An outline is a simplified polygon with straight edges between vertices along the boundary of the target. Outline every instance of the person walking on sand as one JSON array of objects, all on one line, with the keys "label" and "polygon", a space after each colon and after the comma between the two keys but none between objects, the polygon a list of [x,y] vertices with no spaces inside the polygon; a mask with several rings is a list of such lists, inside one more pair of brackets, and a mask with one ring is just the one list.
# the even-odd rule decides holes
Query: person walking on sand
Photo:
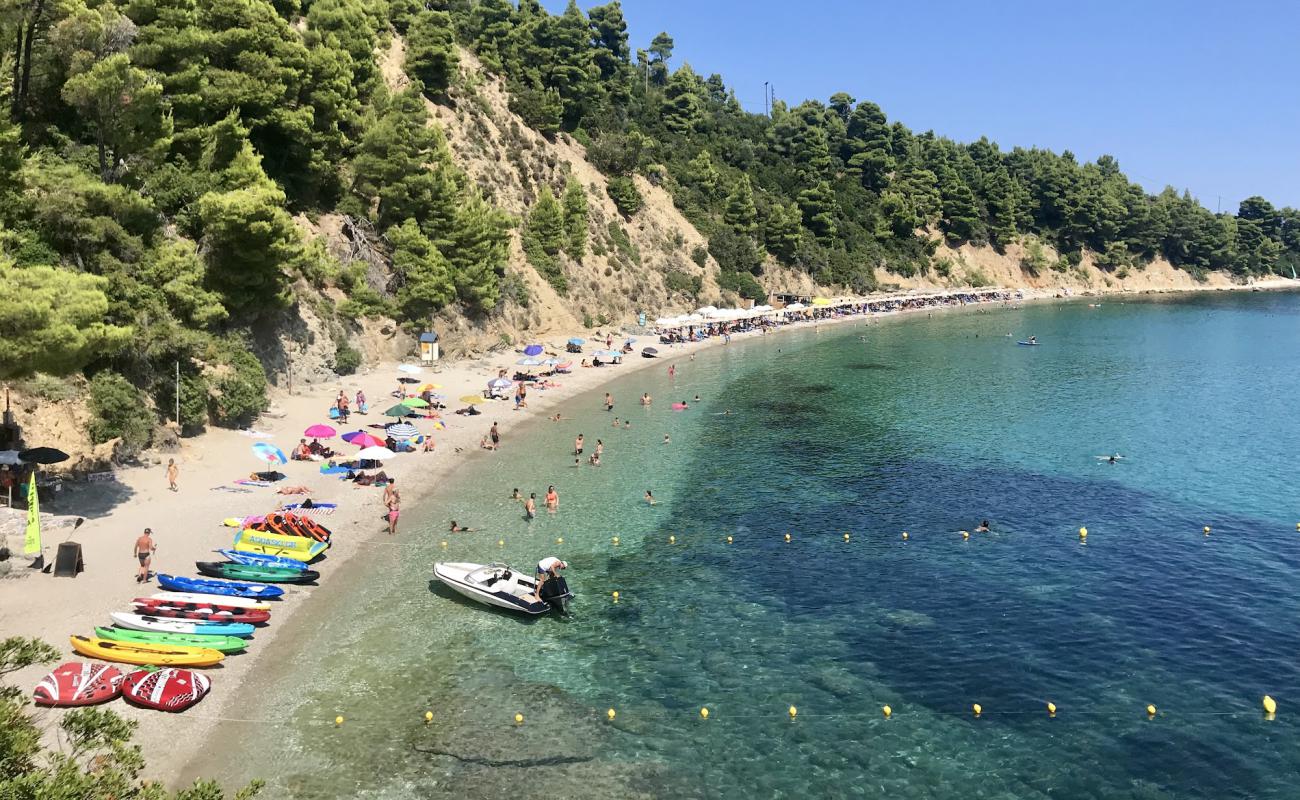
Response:
[{"label": "person walking on sand", "polygon": [[169,485],[169,490],[177,493],[178,489],[177,483],[179,470],[174,460],[169,458],[166,470],[166,475]]},{"label": "person walking on sand", "polygon": [[500,445],[500,436],[498,426],[498,424],[495,420],[490,428],[489,435],[494,449],[499,449]]},{"label": "person walking on sand", "polygon": [[339,418],[342,423],[346,424],[349,416],[349,403],[345,393],[340,390],[336,403],[336,407],[338,412]]},{"label": "person walking on sand", "polygon": [[548,488],[545,498],[545,503],[548,509],[552,513],[556,513],[558,510],[559,501],[558,494],[553,484],[548,487]]},{"label": "person walking on sand", "polygon": [[368,411],[368,405],[366,397],[364,393],[361,389],[358,389],[355,398],[356,411],[360,414],[366,414]]},{"label": "person walking on sand", "polygon": [[152,537],[152,532],[150,528],[145,528],[143,532],[136,540],[133,549],[133,555],[138,561],[137,583],[149,582],[152,555],[156,552],[156,545]]},{"label": "person walking on sand", "polygon": [[388,533],[393,536],[396,532],[397,524],[400,514],[400,495],[395,491],[387,503],[388,512],[387,513]]},{"label": "person walking on sand", "polygon": [[584,448],[584,437],[581,433],[575,438],[574,450],[574,454],[578,456],[582,455]]},{"label": "person walking on sand", "polygon": [[529,497],[525,502],[524,506],[525,514],[525,519],[529,521],[533,520],[536,516],[535,493],[530,493]]}]

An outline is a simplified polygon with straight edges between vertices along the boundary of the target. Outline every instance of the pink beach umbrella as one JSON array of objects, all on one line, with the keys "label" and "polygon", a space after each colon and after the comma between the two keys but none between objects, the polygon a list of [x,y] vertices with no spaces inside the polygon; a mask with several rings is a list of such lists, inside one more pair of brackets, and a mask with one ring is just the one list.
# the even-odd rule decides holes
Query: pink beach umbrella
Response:
[{"label": "pink beach umbrella", "polygon": [[385,441],[380,439],[365,431],[357,431],[355,432],[343,435],[342,439],[347,442],[362,448],[385,445]]},{"label": "pink beach umbrella", "polygon": [[304,436],[314,438],[331,438],[337,435],[337,430],[330,426],[322,424],[315,424],[304,430]]}]

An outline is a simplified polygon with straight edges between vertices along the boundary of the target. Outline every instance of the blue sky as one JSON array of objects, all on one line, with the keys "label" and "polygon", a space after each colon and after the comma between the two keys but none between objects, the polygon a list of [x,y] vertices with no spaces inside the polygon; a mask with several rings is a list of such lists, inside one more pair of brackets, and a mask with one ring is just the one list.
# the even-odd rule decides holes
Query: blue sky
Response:
[{"label": "blue sky", "polygon": [[[622,0],[633,47],[645,48],[656,33],[665,29],[675,40],[674,68],[684,61],[703,74],[720,73],[748,109],[762,111],[764,80],[772,82],[779,98],[793,105],[809,97],[824,100],[837,90],[878,103],[892,120],[967,142],[985,134],[1006,149],[1014,145],[1069,149],[1086,161],[1105,153],[1115,156],[1128,176],[1155,192],[1167,184],[1189,189],[1209,208],[1234,209],[1242,198],[1259,193],[1278,205],[1300,206],[1300,3],[1104,0],[1089,2],[936,2],[820,0]],[[545,0],[549,10],[562,12],[564,0]]]}]

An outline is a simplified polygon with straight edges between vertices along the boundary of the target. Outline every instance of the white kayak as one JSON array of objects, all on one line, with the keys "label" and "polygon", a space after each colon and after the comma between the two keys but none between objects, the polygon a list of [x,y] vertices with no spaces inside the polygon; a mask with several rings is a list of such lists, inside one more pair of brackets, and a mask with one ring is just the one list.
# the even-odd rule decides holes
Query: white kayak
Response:
[{"label": "white kayak", "polygon": [[233,607],[257,610],[271,610],[271,605],[259,599],[224,595],[163,591],[151,595],[152,599],[188,604],[197,604],[205,606],[216,606]]},{"label": "white kayak", "polygon": [[534,615],[544,614],[554,608],[563,610],[572,596],[562,578],[555,579],[561,592],[545,601],[534,600],[536,581],[525,573],[501,563],[494,563],[486,565],[461,562],[437,562],[434,567],[434,577],[462,595],[482,603],[504,609]]},{"label": "white kayak", "polygon": [[196,621],[120,612],[113,612],[109,615],[118,627],[139,631],[191,635],[234,636],[243,637],[252,635],[255,630],[254,626],[244,623],[229,623]]}]

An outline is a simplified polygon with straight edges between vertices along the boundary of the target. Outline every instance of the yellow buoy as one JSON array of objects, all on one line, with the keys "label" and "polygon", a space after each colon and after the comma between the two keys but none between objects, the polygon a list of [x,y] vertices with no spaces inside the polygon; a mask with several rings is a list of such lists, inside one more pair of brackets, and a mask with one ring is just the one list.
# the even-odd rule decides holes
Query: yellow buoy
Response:
[{"label": "yellow buoy", "polygon": [[1299,530],[1300,532],[1300,522],[1297,522],[1296,527],[1298,532]]},{"label": "yellow buoy", "polygon": [[433,715],[432,711],[426,711],[424,716],[424,720],[426,725],[431,723],[433,719]]},{"label": "yellow buoy", "polygon": [[961,533],[964,540],[968,540],[971,534],[967,531],[963,530]]},{"label": "yellow buoy", "polygon": [[619,544],[619,537],[615,536],[613,537],[612,538],[612,544],[616,546]]},{"label": "yellow buoy", "polygon": [[614,708],[609,708],[606,713],[607,713],[607,718],[612,721],[616,718],[616,712]]},{"label": "yellow buoy", "polygon": [[504,540],[500,539],[498,541],[498,545],[499,547],[504,546]]},{"label": "yellow buoy", "polygon": [[788,533],[784,535],[784,540],[789,543],[792,539],[791,534]]},{"label": "yellow buoy", "polygon": [[706,707],[701,707],[700,714],[701,718],[706,719],[709,717],[709,709]]},{"label": "yellow buoy", "polygon": [[558,537],[556,540],[556,544],[558,545],[563,544],[563,540],[564,541],[562,537]]},{"label": "yellow buoy", "polygon": [[726,542],[729,544],[733,543],[733,537],[729,535],[726,538]]},{"label": "yellow buoy", "polygon": [[336,716],[335,720],[334,720],[336,727],[342,725],[344,721],[344,717],[340,715],[341,716]]},{"label": "yellow buoy", "polygon": [[974,703],[972,707],[973,712],[976,717],[980,716],[982,713],[982,706],[978,703]]},{"label": "yellow buoy", "polygon": [[882,708],[883,715],[887,718],[890,718],[892,714],[892,708],[888,705],[884,705]]},{"label": "yellow buoy", "polygon": [[1057,707],[1054,703],[1049,701],[1046,705],[1047,710],[1050,716],[1055,716],[1057,711]]},{"label": "yellow buoy", "polygon": [[847,531],[843,534],[843,538],[845,542],[849,542],[850,540],[850,535]]},{"label": "yellow buoy", "polygon": [[903,533],[902,531],[902,539],[905,541],[909,539],[909,535],[908,532],[904,531]]},{"label": "yellow buoy", "polygon": [[514,721],[516,725],[521,725],[524,721],[524,717],[521,712],[514,715]]},{"label": "yellow buoy", "polygon": [[612,598],[614,603],[619,603],[620,592],[616,590],[612,592]]},{"label": "yellow buoy", "polygon": [[668,539],[668,540],[670,544],[674,544],[675,542],[675,537],[674,535],[670,535]]},{"label": "yellow buoy", "polygon": [[1211,532],[1211,527],[1207,525],[1203,527],[1203,531],[1204,535],[1208,536]]},{"label": "yellow buoy", "polygon": [[448,542],[444,540],[440,543],[442,548],[446,548],[448,546]]},{"label": "yellow buoy", "polygon": [[1275,714],[1277,709],[1277,705],[1275,700],[1271,696],[1265,695],[1262,699],[1262,705],[1266,713],[1270,715]]},{"label": "yellow buoy", "polygon": [[1146,707],[1146,711],[1149,717],[1154,717],[1157,712],[1157,707],[1153,704],[1148,704]]},{"label": "yellow buoy", "polygon": [[791,705],[788,710],[788,713],[791,719],[794,719],[797,715],[798,712],[795,706]]},{"label": "yellow buoy", "polygon": [[1086,539],[1088,534],[1087,527],[1080,527],[1078,532],[1080,539]]}]

